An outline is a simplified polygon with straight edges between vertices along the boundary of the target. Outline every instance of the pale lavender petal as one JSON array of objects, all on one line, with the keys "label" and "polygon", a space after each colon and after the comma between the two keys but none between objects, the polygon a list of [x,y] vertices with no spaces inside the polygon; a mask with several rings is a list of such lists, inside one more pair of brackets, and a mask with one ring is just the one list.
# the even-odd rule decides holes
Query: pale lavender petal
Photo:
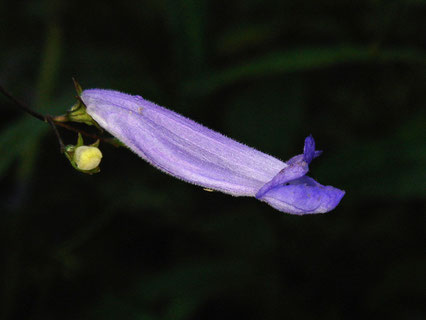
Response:
[{"label": "pale lavender petal", "polygon": [[242,144],[165,108],[161,107],[138,96],[134,96],[110,90],[93,89],[83,91],[81,97],[87,107],[87,112],[98,124],[117,138],[142,158],[166,173],[188,182],[236,196],[254,196],[281,211],[296,214],[318,213],[332,210],[344,195],[344,191],[329,186],[325,187],[305,176],[309,169],[308,166],[312,159],[320,155],[322,151],[316,151],[314,139],[310,136],[305,139],[304,153],[296,156],[285,162]]},{"label": "pale lavender petal", "polygon": [[274,177],[279,171],[287,166],[284,162],[229,138],[205,127],[172,111],[159,106],[140,97],[109,90],[91,89],[83,92],[81,97],[87,106],[87,111],[99,125],[116,137],[137,154],[161,170],[183,180],[212,189],[217,190],[237,196],[253,196],[263,185]]}]

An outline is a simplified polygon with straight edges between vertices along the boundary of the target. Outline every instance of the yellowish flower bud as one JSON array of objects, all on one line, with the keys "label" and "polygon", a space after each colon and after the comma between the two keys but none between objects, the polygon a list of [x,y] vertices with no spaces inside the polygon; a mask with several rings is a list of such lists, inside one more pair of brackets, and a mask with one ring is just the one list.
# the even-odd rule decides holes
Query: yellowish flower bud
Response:
[{"label": "yellowish flower bud", "polygon": [[73,159],[80,170],[88,171],[97,168],[101,161],[102,155],[101,151],[96,147],[90,146],[80,146],[75,149],[75,151]]}]

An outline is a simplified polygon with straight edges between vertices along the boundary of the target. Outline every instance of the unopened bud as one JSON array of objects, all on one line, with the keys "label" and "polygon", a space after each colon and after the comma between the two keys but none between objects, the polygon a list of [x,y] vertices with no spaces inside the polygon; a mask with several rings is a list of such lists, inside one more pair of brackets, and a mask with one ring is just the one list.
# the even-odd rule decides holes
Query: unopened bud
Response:
[{"label": "unopened bud", "polygon": [[79,170],[87,171],[92,170],[98,167],[101,161],[102,155],[101,151],[97,147],[91,146],[80,146],[75,149],[73,159]]}]

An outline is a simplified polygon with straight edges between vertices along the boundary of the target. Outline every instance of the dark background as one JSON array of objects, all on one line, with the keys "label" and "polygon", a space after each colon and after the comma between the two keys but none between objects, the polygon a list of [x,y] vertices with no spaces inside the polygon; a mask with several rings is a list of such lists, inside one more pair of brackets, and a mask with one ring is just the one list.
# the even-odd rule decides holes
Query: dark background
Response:
[{"label": "dark background", "polygon": [[[304,138],[312,132],[323,155],[312,163],[310,175],[322,183],[346,190],[346,196],[332,213],[301,217],[281,213],[256,200],[208,192],[165,175],[125,149],[102,144],[103,160],[100,174],[89,176],[75,171],[58,150],[57,140],[47,125],[21,112],[1,96],[0,139],[0,265],[1,319],[355,319],[377,317],[401,319],[424,319],[425,315],[425,173],[426,1],[351,1],[196,0],[102,1],[34,1],[0,1],[0,82],[23,101],[42,113],[61,114],[75,102],[72,75],[86,88],[109,88],[144,96],[238,140],[285,160],[302,151]],[[77,135],[61,130],[66,143],[75,143]]]}]

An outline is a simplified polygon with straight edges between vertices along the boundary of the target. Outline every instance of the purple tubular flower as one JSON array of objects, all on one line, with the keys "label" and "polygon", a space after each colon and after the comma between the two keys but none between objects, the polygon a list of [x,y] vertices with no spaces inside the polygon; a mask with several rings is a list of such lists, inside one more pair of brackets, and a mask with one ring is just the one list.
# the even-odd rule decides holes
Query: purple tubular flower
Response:
[{"label": "purple tubular flower", "polygon": [[167,109],[146,100],[139,96],[134,96],[111,90],[91,89],[83,91],[81,97],[87,107],[87,112],[98,124],[155,167],[175,177],[200,186],[236,196],[252,196],[271,205],[278,210],[298,215],[328,212],[337,206],[345,192],[330,186],[323,186],[311,178],[305,176],[309,169],[308,166],[312,159],[320,155],[321,151],[315,151],[315,142],[311,135],[305,139],[304,153],[296,156],[285,162],[240,143]]}]

